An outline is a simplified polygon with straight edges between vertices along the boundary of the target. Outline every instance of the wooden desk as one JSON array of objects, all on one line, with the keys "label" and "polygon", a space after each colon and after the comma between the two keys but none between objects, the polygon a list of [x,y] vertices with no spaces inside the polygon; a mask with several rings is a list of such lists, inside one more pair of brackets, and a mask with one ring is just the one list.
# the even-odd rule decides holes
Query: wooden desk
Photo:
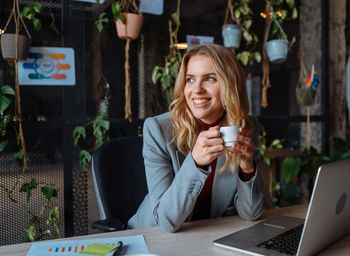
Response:
[{"label": "wooden desk", "polygon": [[[232,251],[213,246],[212,241],[216,239],[229,234],[233,232],[252,225],[256,223],[242,220],[239,216],[226,217],[215,219],[204,220],[186,223],[180,231],[176,233],[167,233],[155,227],[143,229],[130,230],[84,236],[68,238],[62,240],[77,239],[84,239],[106,237],[113,237],[143,234],[150,252],[163,256],[172,255],[179,255],[190,256],[199,255],[204,256],[211,255],[215,256],[234,255],[244,255]],[[296,206],[272,210],[265,211],[259,221],[263,220],[270,217],[280,215],[284,215],[304,218],[307,210],[307,205],[300,205]],[[350,255],[350,236],[348,236],[321,254],[322,256],[331,255]],[[0,247],[0,255],[25,256],[31,245],[30,243],[26,243]]]}]

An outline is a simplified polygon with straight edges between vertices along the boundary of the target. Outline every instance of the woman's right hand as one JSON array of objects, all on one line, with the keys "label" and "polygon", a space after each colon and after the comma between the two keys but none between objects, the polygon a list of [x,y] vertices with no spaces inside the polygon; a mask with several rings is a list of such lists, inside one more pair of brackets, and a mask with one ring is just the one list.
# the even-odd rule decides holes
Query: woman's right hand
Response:
[{"label": "woman's right hand", "polygon": [[208,129],[208,130],[200,132],[192,151],[192,156],[195,162],[198,167],[206,167],[214,160],[223,153],[224,149],[224,142],[220,135],[219,131],[220,127],[216,126]]}]

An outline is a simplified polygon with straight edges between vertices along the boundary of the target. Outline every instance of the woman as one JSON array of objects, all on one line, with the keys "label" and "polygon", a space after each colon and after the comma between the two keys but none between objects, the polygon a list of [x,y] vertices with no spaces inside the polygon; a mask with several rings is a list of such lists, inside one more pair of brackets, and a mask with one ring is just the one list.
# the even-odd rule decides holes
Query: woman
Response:
[{"label": "woman", "polygon": [[[264,205],[262,180],[258,170],[257,155],[255,151],[258,133],[248,116],[249,106],[245,84],[244,74],[234,54],[228,49],[219,45],[210,44],[196,47],[185,54],[175,85],[174,99],[170,107],[170,112],[146,119],[143,134],[144,138],[143,153],[149,194],[144,199],[137,212],[128,222],[129,228],[139,228],[151,226],[158,226],[166,231],[173,232],[177,231],[185,221],[207,218],[219,217],[237,212],[243,218],[247,220],[254,220],[260,216]],[[241,135],[236,137],[238,144],[233,144],[231,148],[225,149],[219,130],[220,126],[235,125],[241,125],[240,131]]]}]

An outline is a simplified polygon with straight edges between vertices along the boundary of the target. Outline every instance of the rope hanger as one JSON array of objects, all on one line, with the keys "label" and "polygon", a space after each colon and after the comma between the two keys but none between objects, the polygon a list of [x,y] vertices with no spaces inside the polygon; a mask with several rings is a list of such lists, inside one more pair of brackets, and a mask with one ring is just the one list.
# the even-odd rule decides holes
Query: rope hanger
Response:
[{"label": "rope hanger", "polygon": [[[236,19],[234,15],[234,11],[233,11],[235,6],[238,4],[236,2],[233,6],[232,1],[233,0],[228,0],[228,3],[226,9],[225,16],[224,25],[229,24],[230,24],[229,19],[230,17],[231,19],[231,20],[235,22],[235,23],[241,27],[241,26],[240,22]],[[230,16],[229,18],[229,14],[230,12]]]}]

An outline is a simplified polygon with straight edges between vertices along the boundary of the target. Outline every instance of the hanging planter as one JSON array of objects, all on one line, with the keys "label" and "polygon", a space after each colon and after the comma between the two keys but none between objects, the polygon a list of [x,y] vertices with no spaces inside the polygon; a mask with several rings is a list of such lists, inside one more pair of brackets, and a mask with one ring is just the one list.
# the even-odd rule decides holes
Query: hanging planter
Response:
[{"label": "hanging planter", "polygon": [[118,37],[122,39],[129,39],[133,40],[137,38],[142,24],[143,18],[142,14],[124,13],[123,14],[123,15],[125,23],[124,23],[119,19],[115,20],[117,31]]},{"label": "hanging planter", "polygon": [[288,43],[286,40],[280,39],[276,39],[274,40],[268,41],[265,45],[268,58],[271,63],[280,63],[284,62],[287,58],[288,50]]},{"label": "hanging planter", "polygon": [[138,37],[139,32],[142,24],[143,19],[142,14],[136,4],[135,0],[123,0],[119,1],[113,2],[111,7],[114,18],[115,19],[118,37],[126,40],[125,49],[125,61],[124,65],[125,75],[125,104],[124,108],[125,114],[125,119],[127,119],[131,122],[132,121],[131,98],[131,92],[129,67],[129,56],[130,42]]},{"label": "hanging planter", "polygon": [[[265,40],[265,47],[268,58],[271,63],[280,63],[284,62],[287,58],[288,50],[288,45],[289,43],[286,35],[283,29],[277,20],[272,6],[270,6],[270,8],[272,20],[276,26],[279,30],[282,38],[271,40],[267,42]],[[271,24],[270,20],[269,22],[267,33],[265,36],[266,40],[267,38],[270,30]]]},{"label": "hanging planter", "polygon": [[[1,35],[1,45],[2,55],[4,59],[17,59],[16,56],[16,34],[12,33],[5,33]],[[18,35],[17,43],[18,45],[18,60],[23,60],[27,59],[31,43],[31,41],[29,37],[24,35]]]},{"label": "hanging planter", "polygon": [[236,24],[227,24],[222,26],[222,34],[224,42],[224,46],[229,48],[231,47],[235,48],[239,48],[240,44],[241,36],[241,31],[240,26],[239,26]]},{"label": "hanging planter", "polygon": [[[4,59],[19,60],[23,60],[27,59],[31,43],[31,36],[20,14],[18,1],[14,0],[13,4],[13,8],[10,15],[4,28],[4,32],[1,36],[1,45],[2,55]],[[16,33],[6,33],[8,26],[12,19],[15,21],[16,27]],[[25,30],[27,35],[19,34],[21,26],[23,26]]]},{"label": "hanging planter", "polygon": [[[233,11],[234,7],[232,4],[232,0],[228,0],[228,4],[226,8],[226,11],[224,24],[222,27],[222,33],[224,44],[225,47],[230,48],[239,48],[240,44],[241,36],[241,26],[239,22],[234,16],[234,15]],[[230,17],[229,15],[230,12]]]},{"label": "hanging planter", "polygon": [[[298,105],[303,106],[310,106],[314,104],[315,100],[316,92],[316,87],[317,89],[319,83],[319,79],[314,68],[314,65],[312,65],[311,70],[309,75],[306,74],[306,70],[303,59],[303,55],[301,52],[299,57],[300,61],[300,70],[299,79],[298,83],[296,87],[296,97]],[[305,80],[304,83],[301,83],[302,80]]]},{"label": "hanging planter", "polygon": [[[271,87],[271,84],[269,76],[269,62],[274,63],[282,63],[287,59],[288,49],[289,42],[288,41],[287,36],[283,30],[277,19],[270,1],[266,1],[264,16],[266,21],[265,24],[264,34],[263,51],[263,60],[262,69],[263,73],[262,82],[262,101],[261,106],[265,108],[268,106],[267,94],[267,90]],[[268,41],[272,20],[280,33],[281,38]]]},{"label": "hanging planter", "polygon": [[316,91],[316,90],[309,88],[302,88],[298,87],[297,89],[296,87],[296,97],[298,105],[303,106],[309,106],[313,105],[315,101]]}]

